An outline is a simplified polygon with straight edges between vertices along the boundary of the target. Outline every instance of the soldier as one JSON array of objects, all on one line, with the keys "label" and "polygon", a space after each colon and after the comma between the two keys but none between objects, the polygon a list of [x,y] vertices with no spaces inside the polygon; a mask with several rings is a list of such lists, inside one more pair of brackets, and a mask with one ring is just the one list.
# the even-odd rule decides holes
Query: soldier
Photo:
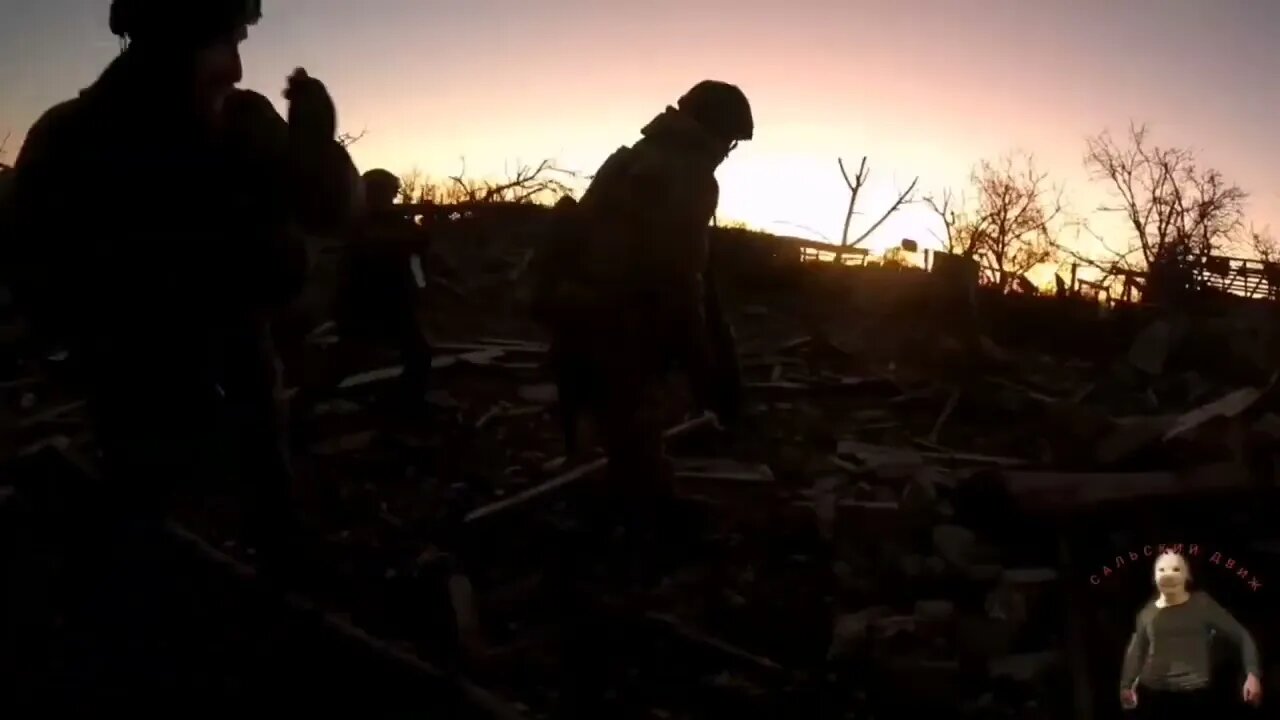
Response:
[{"label": "soldier", "polygon": [[394,346],[400,352],[404,367],[405,395],[411,407],[424,401],[431,362],[431,348],[425,332],[419,280],[414,271],[415,262],[421,268],[421,251],[425,246],[426,232],[410,219],[396,212],[394,203],[400,191],[400,180],[388,170],[374,169],[362,175],[367,215],[356,230],[344,256],[338,307],[339,328],[346,350],[344,355],[370,344]]},{"label": "soldier", "polygon": [[670,491],[670,470],[664,458],[659,387],[670,370],[681,369],[688,375],[695,402],[731,421],[737,413],[737,363],[730,332],[709,279],[709,229],[719,201],[715,171],[739,142],[753,138],[753,119],[748,100],[739,88],[722,82],[703,81],[641,129],[642,139],[632,146],[620,148],[605,161],[579,203],[558,206],[553,239],[538,259],[535,310],[553,336],[552,362],[558,377],[569,445],[573,449],[575,416],[579,407],[590,412],[600,430],[617,488],[634,520],[649,514]]},{"label": "soldier", "polygon": [[[51,108],[32,127],[15,165],[16,245],[26,280],[20,297],[33,322],[57,336],[69,350],[87,398],[108,482],[93,508],[85,531],[95,549],[86,549],[81,592],[108,626],[129,625],[108,607],[137,621],[148,584],[162,571],[143,562],[176,487],[228,458],[232,475],[244,481],[252,542],[269,558],[291,557],[291,475],[278,399],[277,363],[268,335],[268,314],[298,293],[307,275],[304,235],[343,225],[355,208],[357,177],[349,156],[335,140],[335,112],[325,86],[299,69],[290,80],[288,124],[263,96],[236,88],[242,77],[239,46],[261,14],[257,0],[193,0],[179,4],[154,0],[113,0],[109,25],[127,44],[96,81],[76,98]],[[83,178],[95,191],[81,196],[66,191],[67,177]]]}]

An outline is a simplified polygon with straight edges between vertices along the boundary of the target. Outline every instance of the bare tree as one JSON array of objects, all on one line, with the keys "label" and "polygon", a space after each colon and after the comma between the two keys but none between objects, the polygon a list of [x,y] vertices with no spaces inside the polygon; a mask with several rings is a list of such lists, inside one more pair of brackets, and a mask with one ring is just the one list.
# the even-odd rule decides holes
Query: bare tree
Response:
[{"label": "bare tree", "polygon": [[925,200],[943,221],[946,237],[943,241],[948,252],[977,260],[987,269],[988,280],[1003,289],[1037,265],[1052,261],[1057,253],[1051,227],[1064,213],[1063,188],[1050,184],[1047,173],[1038,170],[1033,156],[1010,153],[997,163],[983,161],[971,171],[969,191],[973,198],[971,203],[965,202],[963,194],[958,202],[952,191],[943,192],[941,200],[931,196]]},{"label": "bare tree", "polygon": [[978,254],[995,273],[994,281],[1003,291],[1012,282],[1033,268],[1054,258],[1055,248],[1050,227],[1063,212],[1063,189],[1049,183],[1047,174],[1038,170],[1033,156],[1009,154],[998,165],[983,160],[970,177],[976,197],[976,208],[967,230]]},{"label": "bare tree", "polygon": [[571,187],[561,177],[578,177],[575,173],[557,168],[549,159],[535,166],[521,165],[503,181],[485,181],[467,177],[464,158],[462,171],[442,181],[434,180],[416,168],[400,176],[400,201],[407,204],[429,204],[454,207],[498,203],[519,204],[550,203],[562,196],[571,194]]},{"label": "bare tree", "polygon": [[1275,263],[1280,262],[1280,243],[1271,233],[1269,227],[1265,227],[1259,230],[1251,225],[1245,233],[1245,241],[1247,245],[1247,249],[1256,259],[1268,263]]},{"label": "bare tree", "polygon": [[974,241],[977,236],[971,230],[971,222],[963,210],[966,204],[964,194],[957,200],[953,192],[949,189],[944,190],[940,198],[932,195],[924,197],[924,201],[939,217],[943,223],[945,236],[938,238],[944,245],[944,250],[948,253],[974,259],[979,249]]},{"label": "bare tree", "polygon": [[856,247],[862,243],[904,204],[914,202],[914,193],[919,177],[915,178],[890,207],[866,231],[850,242],[849,233],[853,217],[856,213],[856,206],[859,195],[869,176],[866,156],[864,156],[857,171],[852,180],[847,172],[842,159],[838,159],[838,166],[851,194],[843,227],[840,245],[834,256],[837,264],[841,262],[847,249]]},{"label": "bare tree", "polygon": [[506,180],[498,182],[473,180],[465,177],[465,159],[461,172],[449,178],[451,185],[447,194],[453,204],[468,204],[502,202],[507,203],[532,203],[553,201],[562,196],[570,194],[571,190],[567,183],[555,176],[574,176],[571,172],[559,169],[548,159],[535,166],[520,164],[514,172],[509,172]]},{"label": "bare tree", "polygon": [[1109,182],[1119,202],[1099,209],[1123,214],[1133,234],[1131,247],[1122,252],[1139,251],[1148,270],[1160,265],[1185,265],[1191,256],[1210,253],[1227,245],[1243,224],[1243,205],[1248,196],[1240,187],[1225,180],[1219,171],[1200,167],[1193,152],[1187,149],[1161,147],[1152,143],[1146,126],[1131,125],[1126,144],[1118,143],[1107,131],[1089,139],[1084,162],[1095,178]]}]

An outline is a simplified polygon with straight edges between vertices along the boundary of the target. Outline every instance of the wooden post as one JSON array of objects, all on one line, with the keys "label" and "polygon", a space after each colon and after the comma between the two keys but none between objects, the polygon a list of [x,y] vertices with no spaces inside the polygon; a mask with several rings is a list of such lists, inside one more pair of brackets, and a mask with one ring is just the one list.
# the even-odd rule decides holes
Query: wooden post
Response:
[{"label": "wooden post", "polygon": [[[1090,677],[1089,648],[1086,640],[1087,624],[1081,605],[1082,598],[1075,584],[1073,573],[1064,572],[1067,607],[1066,628],[1067,653],[1069,668],[1072,677],[1074,716],[1077,720],[1093,720],[1093,696]],[[1058,532],[1058,551],[1060,567],[1066,570],[1072,568],[1068,533],[1061,527]]]}]

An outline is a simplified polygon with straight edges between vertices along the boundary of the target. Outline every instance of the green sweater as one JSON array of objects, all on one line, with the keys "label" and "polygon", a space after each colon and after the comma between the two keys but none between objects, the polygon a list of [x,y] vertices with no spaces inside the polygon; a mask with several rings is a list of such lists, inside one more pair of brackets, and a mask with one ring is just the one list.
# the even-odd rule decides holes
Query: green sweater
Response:
[{"label": "green sweater", "polygon": [[1138,614],[1135,630],[1124,659],[1120,689],[1131,689],[1136,681],[1145,687],[1161,690],[1193,690],[1208,686],[1211,680],[1211,639],[1214,632],[1222,634],[1240,649],[1243,666],[1248,673],[1260,676],[1258,654],[1255,642],[1247,630],[1225,609],[1204,592],[1193,592],[1186,603],[1164,608],[1157,607],[1154,600],[1146,605]]}]

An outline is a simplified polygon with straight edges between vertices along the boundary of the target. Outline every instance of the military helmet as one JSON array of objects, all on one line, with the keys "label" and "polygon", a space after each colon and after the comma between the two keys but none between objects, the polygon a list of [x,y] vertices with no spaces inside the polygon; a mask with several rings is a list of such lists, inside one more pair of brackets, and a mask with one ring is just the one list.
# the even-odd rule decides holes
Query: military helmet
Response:
[{"label": "military helmet", "polygon": [[750,103],[741,89],[734,85],[718,81],[706,80],[697,84],[678,100],[677,108],[689,115],[705,128],[724,140],[733,142],[752,140],[754,130],[754,124]]},{"label": "military helmet", "polygon": [[361,177],[361,183],[363,187],[365,199],[372,207],[394,202],[401,189],[401,182],[393,173],[384,169],[376,169],[365,172]]},{"label": "military helmet", "polygon": [[152,39],[164,39],[181,42],[190,41],[201,41],[232,32],[241,27],[255,24],[262,17],[261,0],[186,0],[182,2],[171,0],[112,0],[109,23],[112,33],[133,42],[141,38]]},{"label": "military helmet", "polygon": [[382,190],[386,192],[394,193],[400,190],[401,183],[398,177],[389,171],[384,169],[379,168],[365,172],[362,176],[361,179],[366,188]]}]

